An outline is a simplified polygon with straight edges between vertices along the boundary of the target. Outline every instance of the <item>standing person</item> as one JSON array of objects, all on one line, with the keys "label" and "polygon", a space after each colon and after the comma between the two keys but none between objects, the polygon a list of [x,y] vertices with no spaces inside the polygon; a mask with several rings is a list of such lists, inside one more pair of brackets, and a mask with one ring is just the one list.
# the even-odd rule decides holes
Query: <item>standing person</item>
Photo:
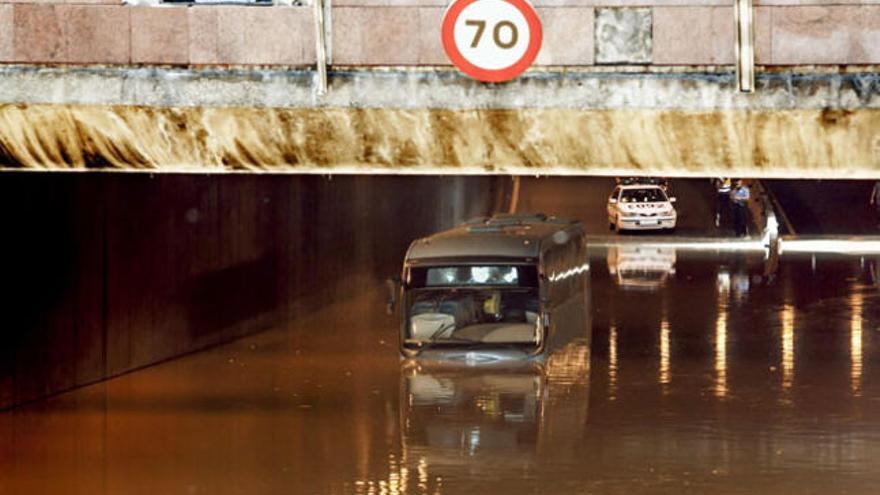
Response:
[{"label": "standing person", "polygon": [[746,236],[748,232],[747,221],[748,223],[748,202],[750,198],[750,193],[749,189],[744,183],[742,179],[738,179],[735,186],[730,194],[733,206],[735,232],[738,237]]},{"label": "standing person", "polygon": [[877,223],[878,228],[880,228],[880,181],[876,181],[873,189],[871,195],[869,203],[873,206],[874,212],[874,219]]},{"label": "standing person", "polygon": [[715,226],[720,227],[723,218],[727,217],[729,208],[730,194],[732,187],[730,178],[715,178],[714,183],[717,193],[716,197],[715,212]]},{"label": "standing person", "polygon": [[869,272],[872,283],[874,285],[878,288],[880,288],[880,259],[874,259],[869,262]]}]

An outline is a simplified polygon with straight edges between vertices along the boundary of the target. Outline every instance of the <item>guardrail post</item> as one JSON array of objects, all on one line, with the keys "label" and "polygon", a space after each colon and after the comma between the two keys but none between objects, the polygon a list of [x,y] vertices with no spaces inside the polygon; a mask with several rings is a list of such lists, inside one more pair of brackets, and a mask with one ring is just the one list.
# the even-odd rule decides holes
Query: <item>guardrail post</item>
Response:
[{"label": "guardrail post", "polygon": [[316,57],[318,77],[318,83],[317,94],[320,96],[327,93],[327,42],[325,28],[324,0],[313,0],[314,6],[314,11],[316,35]]},{"label": "guardrail post", "polygon": [[734,0],[734,5],[736,36],[736,74],[738,91],[749,93],[754,92],[755,81],[754,72],[754,17],[753,0]]}]

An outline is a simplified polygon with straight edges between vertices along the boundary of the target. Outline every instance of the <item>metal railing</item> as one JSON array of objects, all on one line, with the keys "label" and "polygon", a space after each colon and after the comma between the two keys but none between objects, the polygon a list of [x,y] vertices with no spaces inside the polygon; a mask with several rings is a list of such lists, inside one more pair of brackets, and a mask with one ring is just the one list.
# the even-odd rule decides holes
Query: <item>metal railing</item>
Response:
[{"label": "metal railing", "polygon": [[752,180],[750,186],[752,193],[752,199],[749,203],[749,207],[752,223],[757,229],[766,248],[773,252],[778,252],[779,230],[780,226],[775,207],[769,192],[761,181],[757,180]]}]

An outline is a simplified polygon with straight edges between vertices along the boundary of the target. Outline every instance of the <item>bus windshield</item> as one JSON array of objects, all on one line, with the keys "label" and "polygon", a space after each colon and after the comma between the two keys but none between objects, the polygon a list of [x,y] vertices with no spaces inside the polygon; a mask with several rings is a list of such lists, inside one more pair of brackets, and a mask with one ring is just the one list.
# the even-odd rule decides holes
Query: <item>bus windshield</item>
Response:
[{"label": "bus windshield", "polygon": [[464,288],[423,288],[410,291],[407,303],[407,319],[405,344],[409,346],[421,346],[429,343],[464,344],[539,344],[540,338],[538,325],[539,303],[537,288],[487,288],[468,287]]}]

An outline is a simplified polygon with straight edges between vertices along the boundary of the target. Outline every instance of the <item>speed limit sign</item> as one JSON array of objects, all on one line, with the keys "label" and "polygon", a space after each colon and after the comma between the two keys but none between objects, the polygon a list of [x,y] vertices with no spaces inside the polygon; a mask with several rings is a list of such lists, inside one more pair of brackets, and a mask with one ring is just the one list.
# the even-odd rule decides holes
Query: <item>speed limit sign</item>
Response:
[{"label": "speed limit sign", "polygon": [[478,80],[488,82],[500,82],[514,79],[533,63],[541,47],[542,39],[542,27],[535,9],[525,0],[455,0],[446,11],[442,25],[442,40],[447,57],[463,72]]}]

